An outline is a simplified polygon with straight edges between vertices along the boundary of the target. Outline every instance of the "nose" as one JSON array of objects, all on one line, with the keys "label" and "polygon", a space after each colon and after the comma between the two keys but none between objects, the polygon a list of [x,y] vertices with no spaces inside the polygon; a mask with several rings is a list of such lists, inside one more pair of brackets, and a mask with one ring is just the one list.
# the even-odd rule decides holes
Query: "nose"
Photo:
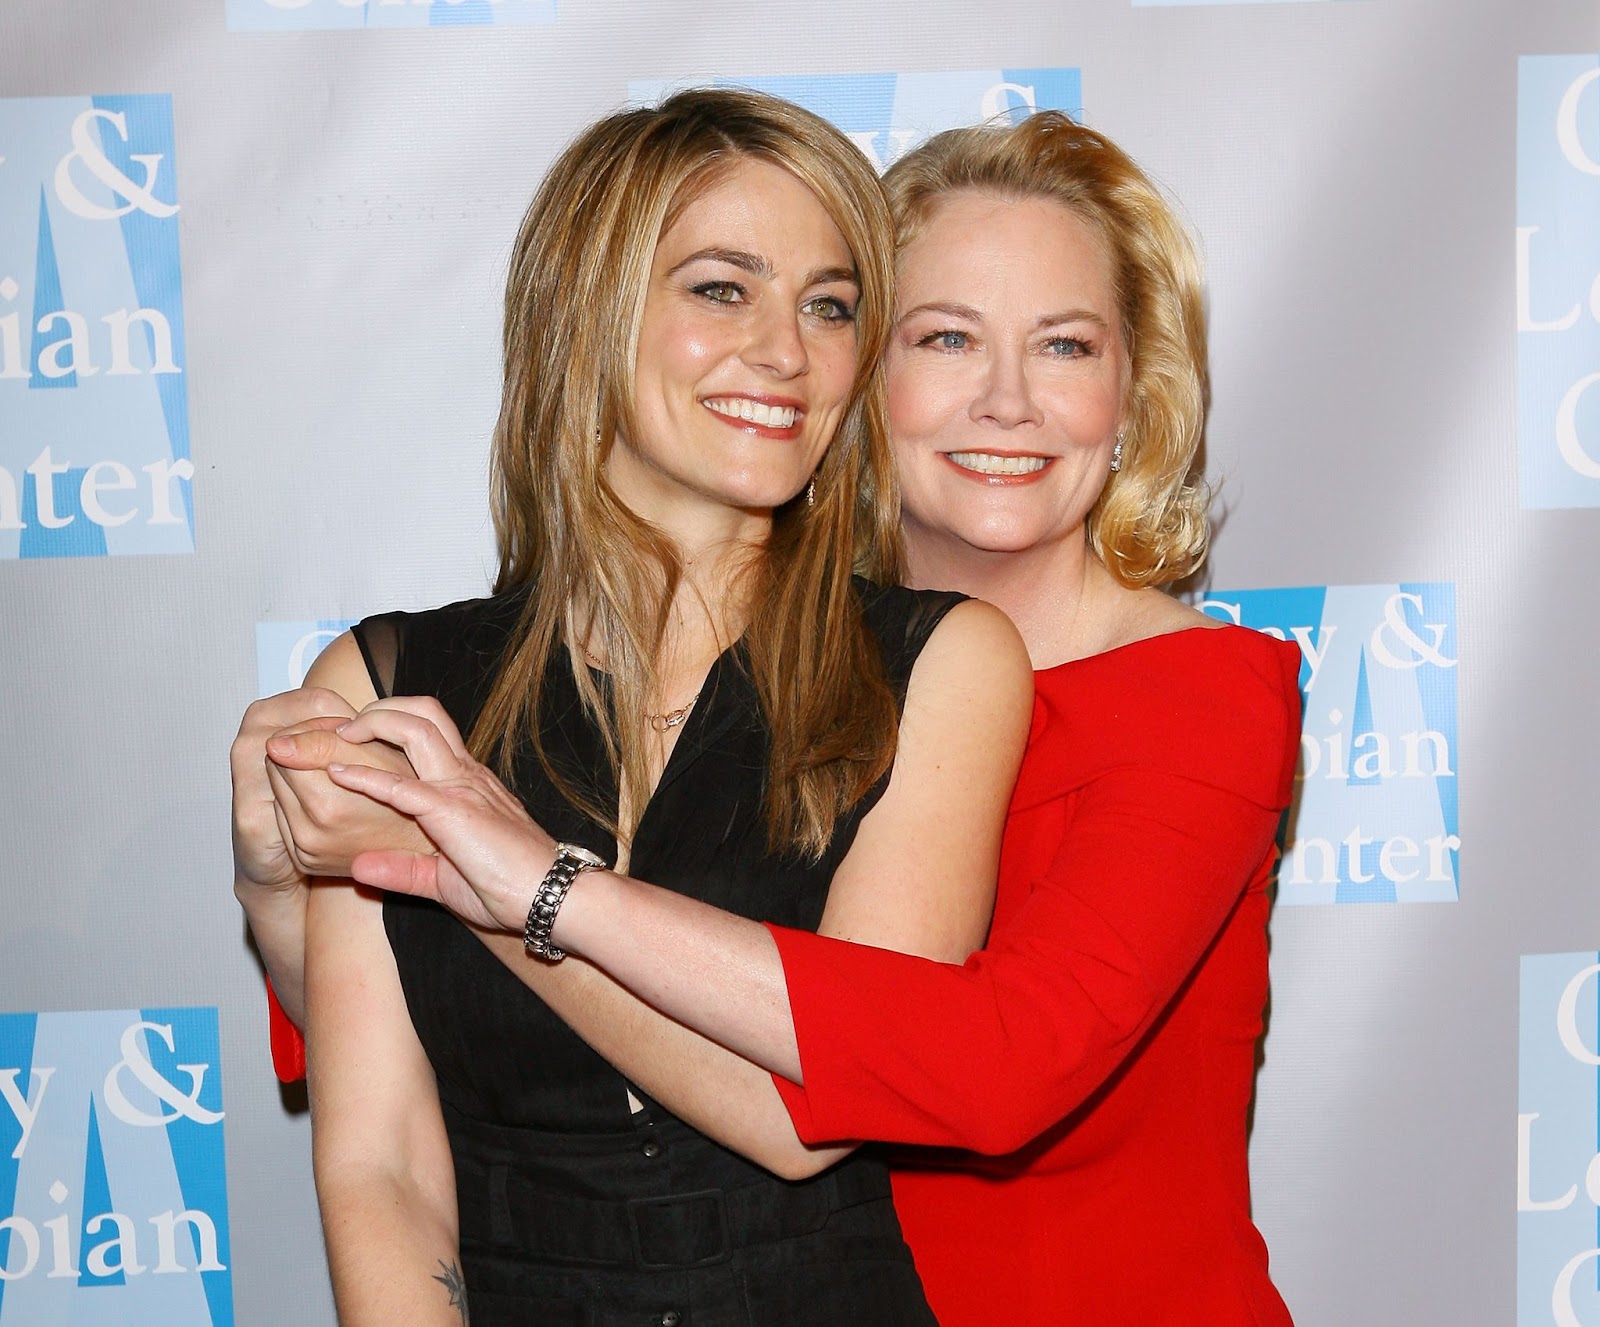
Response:
[{"label": "nose", "polygon": [[1032,393],[1024,349],[1000,346],[993,348],[984,365],[976,394],[969,408],[969,416],[976,422],[989,422],[1008,429],[1042,421],[1042,413]]},{"label": "nose", "polygon": [[805,372],[808,365],[808,354],[798,312],[773,299],[764,302],[766,307],[758,309],[744,357],[751,366],[764,370],[779,378],[792,378]]}]

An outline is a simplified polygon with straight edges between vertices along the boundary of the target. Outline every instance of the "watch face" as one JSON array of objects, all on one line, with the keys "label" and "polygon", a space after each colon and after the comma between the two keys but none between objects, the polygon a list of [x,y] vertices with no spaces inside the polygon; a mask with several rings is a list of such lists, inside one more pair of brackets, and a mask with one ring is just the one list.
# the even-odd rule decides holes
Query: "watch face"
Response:
[{"label": "watch face", "polygon": [[580,846],[569,843],[557,844],[557,852],[575,860],[583,866],[604,869],[608,866],[603,858]]}]

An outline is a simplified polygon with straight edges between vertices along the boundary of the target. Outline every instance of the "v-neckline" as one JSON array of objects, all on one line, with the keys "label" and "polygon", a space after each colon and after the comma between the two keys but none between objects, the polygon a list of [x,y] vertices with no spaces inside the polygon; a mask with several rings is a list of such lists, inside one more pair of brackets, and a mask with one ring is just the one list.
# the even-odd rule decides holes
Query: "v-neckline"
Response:
[{"label": "v-neckline", "polygon": [[[743,643],[742,635],[715,656],[704,675],[694,703],[685,719],[664,765],[636,822],[630,848],[628,865],[630,875],[635,866],[636,850],[646,826],[664,791],[681,776],[685,767],[698,757],[707,742],[724,728],[732,716],[731,708],[718,702],[726,667]],[[585,665],[598,679],[609,680],[610,674],[585,658]],[[620,854],[620,845],[613,836],[612,859],[614,863]],[[714,718],[721,720],[715,728],[711,727]]]}]

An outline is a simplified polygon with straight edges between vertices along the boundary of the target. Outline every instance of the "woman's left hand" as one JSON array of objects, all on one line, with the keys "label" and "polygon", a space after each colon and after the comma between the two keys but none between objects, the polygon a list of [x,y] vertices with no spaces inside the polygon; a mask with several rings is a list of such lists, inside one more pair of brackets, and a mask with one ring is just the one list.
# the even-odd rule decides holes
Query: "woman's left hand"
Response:
[{"label": "woman's left hand", "polygon": [[404,751],[418,778],[363,765],[332,764],[326,772],[334,782],[412,816],[437,849],[439,856],[385,850],[362,852],[351,863],[351,876],[364,885],[433,899],[472,926],[521,934],[534,895],[554,860],[554,843],[492,772],[472,757],[454,724],[438,701],[427,697],[394,697],[376,701],[340,730],[339,736],[349,743],[386,742]]}]

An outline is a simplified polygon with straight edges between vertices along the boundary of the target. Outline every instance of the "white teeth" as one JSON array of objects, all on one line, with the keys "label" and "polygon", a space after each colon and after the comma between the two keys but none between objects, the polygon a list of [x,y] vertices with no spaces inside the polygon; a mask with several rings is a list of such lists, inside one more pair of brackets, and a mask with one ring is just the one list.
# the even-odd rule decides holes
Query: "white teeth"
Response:
[{"label": "white teeth", "polygon": [[710,399],[703,402],[708,408],[722,415],[769,427],[788,428],[793,425],[796,415],[795,407],[772,406],[743,397]]},{"label": "white teeth", "polygon": [[1048,458],[1037,456],[1002,456],[979,452],[954,452],[947,454],[953,462],[964,469],[987,475],[1024,475],[1038,472],[1046,466]]}]

